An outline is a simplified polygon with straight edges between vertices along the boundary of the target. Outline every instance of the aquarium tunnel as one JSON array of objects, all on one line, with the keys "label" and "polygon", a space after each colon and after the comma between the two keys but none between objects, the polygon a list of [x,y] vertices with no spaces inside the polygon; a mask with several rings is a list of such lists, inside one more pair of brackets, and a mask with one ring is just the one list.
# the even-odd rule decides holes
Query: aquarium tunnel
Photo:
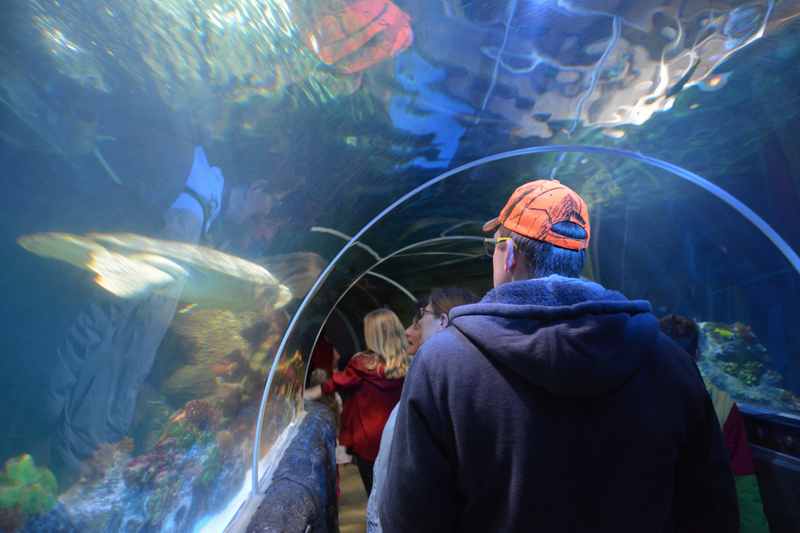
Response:
[{"label": "aquarium tunnel", "polygon": [[3,261],[0,475],[0,530],[27,532],[366,531],[367,494],[352,452],[342,445],[342,406],[329,393],[316,400],[307,392],[332,377],[314,362],[320,353],[337,354],[326,368],[339,374],[370,345],[364,319],[375,310],[391,309],[404,327],[413,327],[435,288],[460,287],[482,298],[493,286],[493,259],[486,254],[484,223],[498,215],[515,188],[535,179],[559,180],[587,204],[592,231],[580,277],[649,304],[656,318],[677,314],[698,323],[697,368],[715,408],[738,409],[753,470],[735,479],[751,499],[739,501],[741,531],[800,532],[800,139],[800,0],[617,0],[147,0],[8,0],[0,18],[0,251]]}]

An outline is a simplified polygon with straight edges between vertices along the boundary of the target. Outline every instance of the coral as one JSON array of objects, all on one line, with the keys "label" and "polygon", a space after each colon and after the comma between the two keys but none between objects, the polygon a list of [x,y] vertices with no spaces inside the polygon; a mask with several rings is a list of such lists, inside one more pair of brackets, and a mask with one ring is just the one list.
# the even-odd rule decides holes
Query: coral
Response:
[{"label": "coral", "polygon": [[90,483],[101,480],[105,477],[107,473],[119,459],[119,455],[129,456],[133,450],[134,444],[131,438],[127,437],[116,443],[105,443],[100,445],[95,451],[90,459],[81,464],[81,481]]},{"label": "coral", "polygon": [[129,462],[123,474],[123,479],[128,486],[135,487],[141,487],[149,485],[156,477],[158,473],[169,467],[169,456],[158,450],[154,451],[136,458]]},{"label": "coral", "polygon": [[206,400],[192,400],[185,405],[184,409],[187,421],[194,425],[197,429],[202,430],[215,429],[219,422],[220,416],[219,410]]},{"label": "coral", "polygon": [[23,454],[19,457],[10,459],[6,462],[4,471],[0,477],[0,507],[3,511],[2,518],[6,525],[24,521],[27,516],[44,513],[53,508],[56,502],[57,490],[57,482],[52,472],[45,468],[37,468],[32,457],[28,454]]},{"label": "coral", "polygon": [[170,424],[166,432],[167,437],[173,439],[178,448],[188,449],[198,441],[202,436],[202,432],[199,430],[192,424],[184,420],[183,420]]},{"label": "coral", "polygon": [[169,420],[156,447],[156,450],[170,446],[174,446],[181,449],[189,449],[196,443],[206,444],[213,441],[213,432],[219,424],[221,417],[220,410],[207,400],[191,400],[180,410],[175,413]]},{"label": "coral", "polygon": [[722,327],[717,327],[712,330],[713,334],[724,339],[731,339],[735,336],[734,332],[726,328]]},{"label": "coral", "polygon": [[735,322],[732,329],[734,334],[746,342],[749,343],[755,342],[756,338],[752,330],[752,327],[743,323],[739,322]]},{"label": "coral", "polygon": [[782,411],[800,411],[800,399],[791,392],[782,388],[783,377],[776,369],[772,368],[770,358],[766,348],[759,343],[750,326],[738,322],[732,325],[710,322],[700,322],[700,327],[702,340],[701,345],[703,352],[698,365],[705,379],[729,393],[736,401],[765,406]]},{"label": "coral", "polygon": [[219,476],[222,470],[222,455],[218,447],[214,447],[208,455],[203,463],[202,472],[195,481],[197,485],[203,488],[209,487]]},{"label": "coral", "polygon": [[747,386],[754,386],[758,384],[765,371],[764,365],[758,361],[748,361],[741,363],[726,361],[722,361],[718,364],[722,370],[728,374],[738,379]]}]

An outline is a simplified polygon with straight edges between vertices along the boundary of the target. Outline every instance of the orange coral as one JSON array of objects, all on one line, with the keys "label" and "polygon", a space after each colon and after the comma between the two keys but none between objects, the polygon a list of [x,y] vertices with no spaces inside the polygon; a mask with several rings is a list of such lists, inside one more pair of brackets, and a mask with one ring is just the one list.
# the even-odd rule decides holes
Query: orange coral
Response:
[{"label": "orange coral", "polygon": [[210,429],[216,427],[219,421],[220,415],[219,410],[205,400],[193,400],[184,405],[184,411],[188,421],[200,429]]}]

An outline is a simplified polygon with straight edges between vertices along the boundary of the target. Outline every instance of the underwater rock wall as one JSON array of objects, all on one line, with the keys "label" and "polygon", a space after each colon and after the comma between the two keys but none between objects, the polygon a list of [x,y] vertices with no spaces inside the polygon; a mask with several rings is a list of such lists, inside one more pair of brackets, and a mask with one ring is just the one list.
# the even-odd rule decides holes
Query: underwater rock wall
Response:
[{"label": "underwater rock wall", "polygon": [[206,400],[193,400],[171,417],[157,444],[146,453],[134,457],[134,442],[129,439],[101,446],[83,467],[81,479],[58,498],[58,504],[49,512],[27,522],[23,531],[189,531],[201,516],[222,509],[233,494],[244,482],[251,444],[245,439],[237,440],[232,432],[220,426],[221,412]]},{"label": "underwater rock wall", "polygon": [[306,414],[297,433],[276,469],[262,502],[247,529],[247,533],[286,532],[304,533],[310,525],[310,531],[321,533],[338,531],[338,514],[336,494],[336,425],[334,412],[322,403],[309,401],[305,403]]},{"label": "underwater rock wall", "polygon": [[784,412],[800,412],[800,398],[783,387],[784,378],[772,365],[767,349],[761,344],[749,326],[738,322],[732,325],[713,322],[700,322],[701,345],[701,354],[698,365],[704,378],[728,393],[738,402],[750,404]]}]

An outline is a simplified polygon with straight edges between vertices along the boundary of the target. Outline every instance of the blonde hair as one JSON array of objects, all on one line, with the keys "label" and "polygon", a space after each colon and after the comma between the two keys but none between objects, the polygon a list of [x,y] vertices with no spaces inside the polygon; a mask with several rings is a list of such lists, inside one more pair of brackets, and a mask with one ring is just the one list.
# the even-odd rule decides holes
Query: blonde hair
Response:
[{"label": "blonde hair", "polygon": [[394,312],[386,308],[373,311],[367,314],[364,319],[364,332],[366,345],[369,350],[381,356],[385,363],[385,375],[390,378],[399,378],[405,376],[408,369],[409,361],[406,351],[407,347],[404,328],[400,320]]}]

